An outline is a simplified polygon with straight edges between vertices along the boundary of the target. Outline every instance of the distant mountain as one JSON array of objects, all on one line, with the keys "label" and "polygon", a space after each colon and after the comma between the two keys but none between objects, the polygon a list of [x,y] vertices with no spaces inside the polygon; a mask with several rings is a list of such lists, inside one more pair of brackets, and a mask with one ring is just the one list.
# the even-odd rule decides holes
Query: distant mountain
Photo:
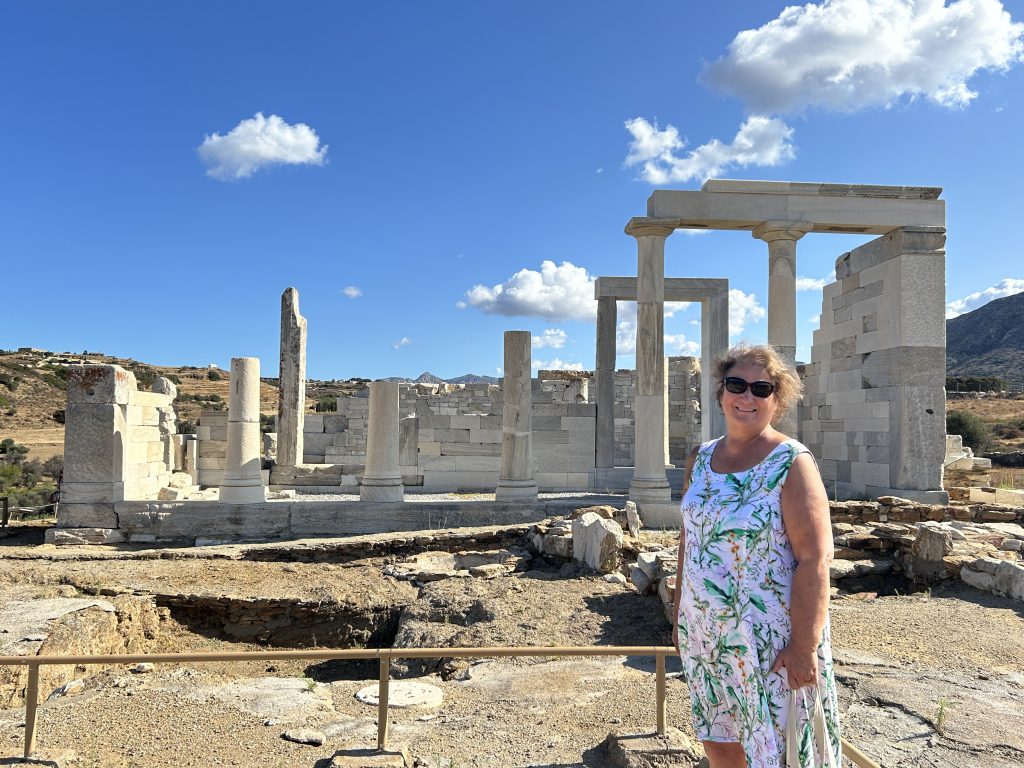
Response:
[{"label": "distant mountain", "polygon": [[501,384],[503,379],[484,375],[470,374],[466,374],[455,378],[448,379],[447,382],[453,384],[479,383],[496,384]]},{"label": "distant mountain", "polygon": [[413,383],[424,384],[437,384],[446,383],[446,380],[439,378],[428,372],[424,372],[413,381]]},{"label": "distant mountain", "polygon": [[1024,381],[1024,292],[994,300],[977,309],[946,321],[947,349],[947,374],[954,375],[998,376],[1016,385]]}]

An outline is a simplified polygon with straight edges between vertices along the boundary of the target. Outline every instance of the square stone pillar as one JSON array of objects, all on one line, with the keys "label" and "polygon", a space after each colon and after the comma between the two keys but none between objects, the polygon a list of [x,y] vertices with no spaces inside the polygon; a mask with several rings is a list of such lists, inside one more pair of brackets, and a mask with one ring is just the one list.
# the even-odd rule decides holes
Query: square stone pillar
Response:
[{"label": "square stone pillar", "polygon": [[595,376],[597,385],[596,410],[596,457],[595,466],[599,468],[615,467],[614,454],[614,376],[616,358],[617,300],[613,297],[598,297],[596,336]]},{"label": "square stone pillar", "polygon": [[305,403],[307,320],[299,314],[299,294],[295,288],[289,287],[282,293],[281,306],[280,369],[277,423],[277,443],[276,464],[291,467],[303,463],[303,436]]},{"label": "square stone pillar", "polygon": [[725,434],[725,422],[724,415],[715,398],[717,382],[712,381],[715,360],[724,357],[729,345],[729,309],[728,289],[727,287],[702,301],[702,319],[701,324],[702,346],[701,371],[701,437],[703,442]]},{"label": "square stone pillar", "polygon": [[220,486],[219,501],[223,503],[247,504],[265,501],[265,489],[262,479],[262,441],[260,433],[260,370],[258,358],[232,358],[231,363],[226,455],[225,466]]},{"label": "square stone pillar", "polygon": [[664,283],[664,247],[666,238],[675,230],[665,225],[631,222],[626,233],[635,237],[638,244],[636,363],[637,385],[634,408],[635,430],[635,445],[634,476],[630,486],[630,498],[640,506],[642,516],[644,504],[668,504],[671,500],[671,492],[665,469],[666,438],[665,432]]},{"label": "square stone pillar", "polygon": [[538,488],[534,475],[532,448],[532,431],[531,334],[527,331],[506,331],[504,335],[504,367],[501,469],[495,495],[496,501],[522,501],[537,500]]},{"label": "square stone pillar", "polygon": [[360,487],[360,500],[368,502],[387,502],[404,501],[404,489],[400,469],[399,408],[399,387],[396,381],[376,381],[369,384],[369,407],[366,452],[366,464]]},{"label": "square stone pillar", "polygon": [[65,428],[64,467],[61,502],[58,506],[57,526],[61,528],[100,528],[113,529],[119,527],[113,504],[124,500],[124,494],[127,429],[127,409],[131,395],[137,388],[134,374],[116,365],[69,366]]}]

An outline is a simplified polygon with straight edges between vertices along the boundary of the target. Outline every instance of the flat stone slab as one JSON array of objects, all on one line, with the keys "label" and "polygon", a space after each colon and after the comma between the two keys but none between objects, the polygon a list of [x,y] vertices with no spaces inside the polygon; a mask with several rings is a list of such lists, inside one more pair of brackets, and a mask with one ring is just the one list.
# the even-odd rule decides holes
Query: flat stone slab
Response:
[{"label": "flat stone slab", "polygon": [[105,600],[58,597],[40,600],[10,602],[0,610],[0,655],[34,655],[48,636],[52,623],[73,612],[94,608],[107,612],[114,612],[116,607],[110,602]]},{"label": "flat stone slab", "polygon": [[400,746],[381,751],[367,748],[352,748],[339,750],[332,758],[328,768],[411,768],[413,761],[407,747]]},{"label": "flat stone slab", "polygon": [[300,723],[330,719],[336,716],[328,686],[318,685],[312,681],[299,678],[284,678],[269,677],[236,680],[222,685],[194,688],[184,681],[180,687],[173,684],[165,687],[171,690],[179,690],[189,699],[202,701],[208,698],[212,698],[260,718],[273,720],[282,723]]},{"label": "flat stone slab", "polygon": [[[442,690],[436,686],[424,683],[404,681],[390,683],[389,687],[388,708],[404,708],[420,706],[431,707],[437,707],[442,704],[444,696]],[[379,705],[379,685],[370,685],[359,690],[356,694],[356,698],[363,703],[375,706]]]},{"label": "flat stone slab", "polygon": [[653,733],[629,734],[609,734],[605,742],[609,765],[619,768],[652,768],[656,766],[674,765],[691,767],[699,764],[703,756],[693,741],[676,728],[668,727],[664,736]]}]

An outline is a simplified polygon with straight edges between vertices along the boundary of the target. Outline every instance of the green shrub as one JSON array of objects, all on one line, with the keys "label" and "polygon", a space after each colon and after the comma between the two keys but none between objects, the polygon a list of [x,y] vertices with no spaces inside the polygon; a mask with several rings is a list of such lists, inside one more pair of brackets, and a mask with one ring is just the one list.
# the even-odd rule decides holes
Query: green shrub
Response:
[{"label": "green shrub", "polygon": [[197,430],[197,426],[195,422],[187,420],[179,420],[177,423],[177,434],[194,434]]},{"label": "green shrub", "polygon": [[9,373],[0,373],[0,385],[5,386],[8,390],[12,392],[16,390],[20,381],[20,377],[17,377]]},{"label": "green shrub", "polygon": [[946,421],[946,434],[961,435],[964,445],[969,447],[976,452],[982,451],[990,445],[992,440],[992,431],[988,424],[972,413],[960,411],[948,411]]},{"label": "green shrub", "polygon": [[64,458],[62,454],[57,454],[47,459],[42,463],[42,467],[45,474],[55,479],[59,477],[63,470],[64,462]]},{"label": "green shrub", "polygon": [[317,401],[314,407],[314,411],[318,413],[327,412],[337,412],[337,399],[335,398],[328,399]]},{"label": "green shrub", "polygon": [[211,368],[207,373],[208,380],[213,381],[219,381],[223,379],[223,374],[217,370]]},{"label": "green shrub", "polygon": [[955,392],[1005,391],[1008,387],[1006,380],[995,376],[946,376],[946,391]]},{"label": "green shrub", "polygon": [[66,424],[66,409],[60,409],[56,410],[52,413],[52,417],[55,422],[59,424]]}]

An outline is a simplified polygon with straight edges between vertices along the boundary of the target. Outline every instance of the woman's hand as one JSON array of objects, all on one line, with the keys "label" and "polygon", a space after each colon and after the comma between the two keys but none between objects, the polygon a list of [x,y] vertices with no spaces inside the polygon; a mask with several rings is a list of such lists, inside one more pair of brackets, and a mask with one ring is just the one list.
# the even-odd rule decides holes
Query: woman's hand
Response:
[{"label": "woman's hand", "polygon": [[779,672],[784,666],[790,688],[794,690],[804,687],[817,686],[818,680],[818,662],[816,648],[808,651],[787,645],[778,655],[771,668],[771,672]]}]

